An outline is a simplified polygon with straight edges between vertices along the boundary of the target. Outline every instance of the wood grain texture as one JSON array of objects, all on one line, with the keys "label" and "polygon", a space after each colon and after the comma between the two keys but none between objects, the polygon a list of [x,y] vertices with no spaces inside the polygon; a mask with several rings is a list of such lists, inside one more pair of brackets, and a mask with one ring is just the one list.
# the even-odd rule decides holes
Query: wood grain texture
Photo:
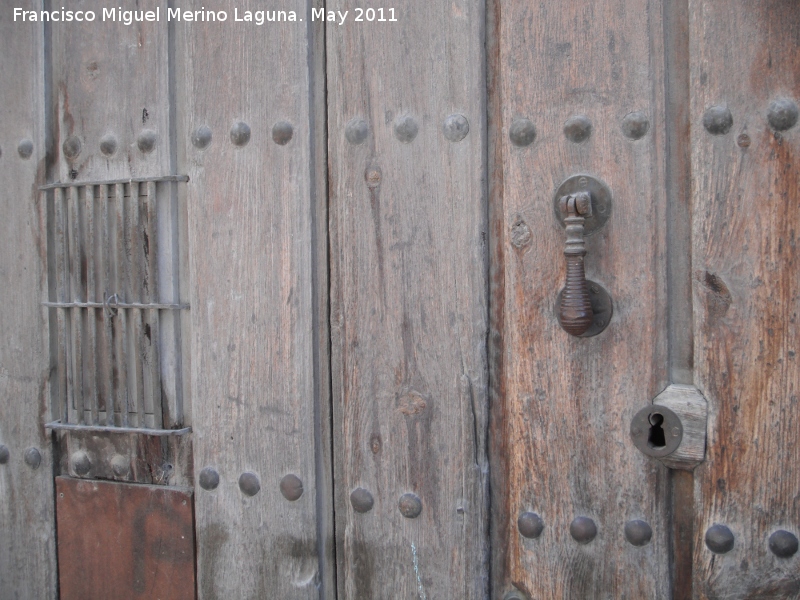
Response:
[{"label": "wood grain texture", "polygon": [[[41,201],[37,188],[45,176],[46,137],[44,125],[44,57],[43,30],[40,24],[13,23],[11,12],[4,7],[0,14],[0,92],[0,235],[3,244],[0,250],[0,387],[0,443],[9,449],[9,462],[0,465],[0,597],[9,599],[56,598],[56,560],[55,556],[51,444],[42,424],[50,417],[48,382],[50,367],[48,358],[47,313],[40,305],[47,290],[46,269],[45,203]],[[33,446],[41,453],[41,464],[35,471],[24,462],[24,453]],[[26,159],[21,158],[17,148],[23,139],[32,143],[32,154]],[[25,1],[16,6],[34,9],[38,2]]]},{"label": "wood grain texture", "polygon": [[[483,45],[484,5],[479,1],[417,3],[409,0],[395,3],[397,22],[351,23],[327,28],[331,260],[331,319],[339,598],[485,598],[488,590],[486,419],[487,245]],[[450,141],[443,128],[448,116],[460,114],[469,122],[469,133],[459,141]],[[419,497],[423,509],[417,518],[405,518],[398,509],[399,498],[409,492]],[[355,512],[349,494],[359,487],[370,491],[375,503],[368,513]],[[363,119],[366,135],[361,143],[348,142],[348,123]],[[351,0],[338,5],[353,17],[358,3]],[[406,126],[409,117],[419,128],[414,138]]]},{"label": "wood grain texture", "polygon": [[[167,0],[142,0],[134,7],[138,10],[160,10],[162,22],[137,22],[130,25],[102,20],[103,8],[133,9],[132,5],[110,3],[100,0],[82,0],[69,8],[76,10],[93,10],[98,17],[94,22],[57,24],[51,27],[54,119],[54,159],[57,166],[54,178],[59,181],[84,181],[167,174],[170,168],[168,29],[166,22]],[[139,137],[145,131],[156,135],[152,151],[144,152],[139,147]],[[101,142],[110,138],[115,139],[116,151],[108,156],[101,151]],[[70,157],[79,146],[79,154]]]},{"label": "wood grain texture", "polygon": [[[320,119],[315,67],[316,31],[307,16],[312,4],[295,0],[284,4],[304,22],[265,23],[264,27],[234,21],[175,23],[176,45],[179,165],[192,179],[187,185],[191,257],[192,376],[195,476],[208,466],[219,472],[220,486],[210,491],[196,487],[199,598],[332,598],[330,503],[324,455],[322,428],[326,427],[327,379],[322,366],[327,362],[324,309],[327,304],[325,273],[313,252],[327,246],[317,220],[325,215],[324,181],[319,181],[316,119]],[[304,493],[294,502],[283,497],[278,484],[289,473],[301,479]],[[253,472],[260,482],[260,491],[252,497],[241,492],[237,481],[242,473]],[[293,124],[293,137],[283,146],[273,141],[273,126],[282,120]],[[234,145],[230,131],[241,121],[251,130],[247,143]],[[213,139],[203,150],[190,142],[201,126],[208,127]],[[250,3],[249,10],[273,9],[267,1]],[[182,7],[200,10],[200,0]]]},{"label": "wood grain texture", "polygon": [[[800,337],[797,326],[800,280],[795,248],[797,231],[800,227],[798,159],[800,152],[800,126],[778,133],[771,128],[767,116],[772,102],[782,97],[800,101],[800,13],[796,3],[773,0],[722,2],[714,0],[690,0],[691,46],[693,209],[693,271],[694,277],[696,382],[709,402],[709,433],[707,459],[695,472],[695,598],[795,598],[800,596],[800,569],[797,557],[780,560],[768,550],[768,538],[778,528],[800,535],[800,473],[797,468],[800,371],[797,366]],[[728,526],[735,536],[734,549],[723,555],[714,555],[704,544],[705,533],[714,523]],[[704,112],[714,105],[729,108],[734,123],[726,135],[710,135],[703,126]]]},{"label": "wood grain texture", "polygon": [[[492,425],[493,461],[505,455],[505,488],[493,496],[493,552],[501,558],[495,561],[493,598],[500,598],[513,585],[532,598],[670,598],[667,472],[663,466],[639,453],[628,437],[632,416],[666,386],[668,376],[665,249],[663,28],[661,3],[621,0],[578,5],[534,3],[519,1],[496,3],[499,86],[490,92],[499,96],[502,193],[491,198],[502,203],[503,223],[495,230],[504,240],[502,289],[495,288],[492,302],[503,301],[503,317],[492,325],[502,330],[504,350],[500,388],[504,394]],[[559,327],[554,311],[557,296],[564,283],[563,251],[565,234],[553,215],[553,197],[560,182],[575,173],[589,173],[606,181],[613,193],[613,213],[607,226],[587,239],[586,276],[606,287],[614,301],[614,316],[608,328],[595,338],[572,338]],[[622,533],[626,521],[644,519],[654,531],[650,543],[642,547],[631,546]],[[522,539],[516,525],[519,514],[528,511],[539,513],[546,527],[538,539]],[[591,517],[599,531],[591,543],[580,546],[570,535],[570,523],[578,516]],[[568,140],[563,131],[569,118],[584,114],[592,123],[591,135],[581,144]],[[509,139],[513,123],[523,117],[533,121],[537,134],[531,146],[517,146]],[[622,120],[636,110],[650,121],[645,135],[635,141],[623,135]]]}]

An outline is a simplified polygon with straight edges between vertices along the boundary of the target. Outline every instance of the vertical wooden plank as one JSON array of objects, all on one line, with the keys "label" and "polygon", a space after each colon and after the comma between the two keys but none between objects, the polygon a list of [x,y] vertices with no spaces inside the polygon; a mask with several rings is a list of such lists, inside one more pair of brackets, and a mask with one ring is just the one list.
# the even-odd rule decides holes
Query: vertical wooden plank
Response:
[{"label": "vertical wooden plank", "polygon": [[[381,598],[388,593],[397,598],[484,598],[488,592],[488,539],[486,439],[487,325],[484,58],[484,3],[467,1],[421,3],[408,0],[372,16],[353,0],[340,3],[335,9],[348,12],[345,26],[328,23],[328,95],[332,256],[332,354],[336,495],[338,584],[339,598]],[[414,519],[403,516],[412,514],[417,500],[422,510]]]},{"label": "vertical wooden plank", "polygon": [[[800,473],[797,468],[800,371],[797,367],[800,338],[796,322],[800,303],[800,273],[795,246],[800,223],[798,161],[800,154],[800,128],[796,125],[800,88],[800,14],[796,3],[770,0],[744,1],[690,0],[691,32],[691,105],[693,189],[693,254],[696,378],[709,403],[707,461],[695,471],[696,504],[694,598],[794,598],[800,594],[800,569],[797,557],[783,559],[770,551],[770,538],[780,530],[786,538],[800,536]],[[724,548],[721,529],[711,531],[712,544],[704,543],[712,526],[725,526],[733,536],[733,548],[724,554],[711,552],[714,538],[718,552]]]},{"label": "vertical wooden plank", "polygon": [[110,4],[102,0],[82,0],[80,10],[93,10],[97,16],[96,21],[64,23],[52,26],[53,86],[57,113],[55,143],[56,176],[60,181],[116,179],[130,177],[163,175],[169,171],[169,93],[168,28],[165,23],[168,0],[142,0],[136,3],[135,11],[160,11],[161,22],[137,22],[127,25],[120,21],[102,20],[103,9],[130,10],[124,3]]},{"label": "vertical wooden plank", "polygon": [[[493,324],[504,346],[493,354],[493,366],[503,369],[496,377],[492,430],[493,470],[501,472],[493,487],[495,599],[516,588],[529,598],[670,598],[667,469],[638,452],[628,437],[632,416],[666,386],[668,374],[665,249],[663,31],[661,3],[642,0],[606,0],[589,4],[494,2],[493,28],[496,73],[491,76],[497,149],[491,159],[502,184],[493,186],[493,233],[500,236],[498,275],[493,281]],[[554,216],[553,200],[560,182],[580,172],[605,180],[613,193],[613,209],[608,225],[587,239],[586,276],[604,286],[613,298],[614,315],[606,331],[593,338],[574,338],[561,329],[555,315],[556,299],[565,282],[565,232]],[[648,543],[637,547],[625,540],[624,525],[631,520],[645,521],[653,533]],[[523,537],[517,518],[528,512],[537,514],[545,525],[539,537]],[[598,529],[595,539],[571,536],[571,523],[578,517],[590,518]],[[522,119],[529,119],[536,131],[527,130]]]},{"label": "vertical wooden plank", "polygon": [[[302,21],[265,22],[261,31],[252,23],[229,20],[175,24],[178,107],[178,165],[191,177],[188,185],[191,291],[194,458],[197,477],[196,522],[198,545],[198,586],[200,598],[244,597],[332,598],[330,556],[332,541],[324,460],[322,407],[328,403],[327,381],[319,377],[326,359],[326,340],[317,311],[325,303],[327,284],[313,252],[327,245],[316,222],[325,202],[316,149],[321,126],[315,77],[319,77],[315,26],[310,17],[311,2],[292,0],[280,7]],[[249,3],[248,10],[272,10],[267,0]],[[219,486],[209,486],[209,468],[218,474]],[[182,4],[184,10],[202,9],[199,0]]]},{"label": "vertical wooden plank", "polygon": [[[46,156],[44,94],[44,46],[42,24],[14,22],[12,10],[7,5],[0,13],[0,92],[0,237],[0,332],[0,444],[8,450],[8,460],[0,465],[0,598],[56,598],[56,573],[51,444],[42,424],[51,417],[48,381],[51,367],[48,357],[47,327],[48,311],[40,307],[48,288],[46,265],[47,249],[46,220],[47,204],[36,188],[44,181]],[[42,459],[34,469],[23,460],[30,448],[35,448]],[[24,1],[14,5],[26,9],[38,8],[40,2]]]}]

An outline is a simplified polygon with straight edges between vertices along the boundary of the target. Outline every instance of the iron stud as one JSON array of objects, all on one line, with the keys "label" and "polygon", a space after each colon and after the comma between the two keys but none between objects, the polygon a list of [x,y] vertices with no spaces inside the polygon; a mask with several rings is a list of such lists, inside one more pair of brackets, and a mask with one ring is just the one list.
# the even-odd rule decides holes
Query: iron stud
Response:
[{"label": "iron stud", "polygon": [[239,121],[232,126],[230,133],[231,142],[237,146],[244,146],[249,142],[251,135],[251,131],[249,125],[243,122]]},{"label": "iron stud", "polygon": [[41,464],[42,457],[40,452],[36,447],[31,447],[26,450],[24,454],[24,462],[32,469],[37,469]]},{"label": "iron stud", "polygon": [[355,118],[348,122],[345,128],[345,136],[348,142],[353,145],[360,145],[365,141],[368,135],[369,129],[367,122],[360,118]]},{"label": "iron stud", "polygon": [[404,517],[411,519],[418,517],[421,513],[422,509],[422,503],[420,498],[416,494],[410,493],[406,493],[401,496],[398,503],[399,510]]},{"label": "iron stud", "polygon": [[24,159],[27,159],[31,157],[33,152],[33,142],[29,139],[24,139],[19,142],[17,150],[20,157]]},{"label": "iron stud", "polygon": [[239,476],[238,484],[241,491],[248,496],[255,496],[260,490],[260,482],[258,476],[252,472],[244,472]]},{"label": "iron stud", "polygon": [[512,143],[519,147],[525,147],[530,145],[535,140],[536,134],[535,128],[532,122],[526,118],[521,118],[513,121],[509,130],[509,137]]},{"label": "iron stud", "polygon": [[303,494],[304,490],[302,481],[296,474],[287,474],[280,480],[280,491],[285,498],[290,501],[297,501]]},{"label": "iron stud", "polygon": [[648,523],[642,520],[631,520],[626,523],[624,527],[624,533],[628,542],[634,546],[640,547],[650,543],[652,536],[652,530]]},{"label": "iron stud", "polygon": [[733,124],[733,118],[730,110],[724,106],[712,106],[705,111],[703,118],[703,125],[707,131],[713,135],[724,135],[730,130]]},{"label": "iron stud", "polygon": [[213,467],[204,467],[199,474],[199,483],[202,488],[209,491],[217,488],[220,482],[220,478],[218,473]]},{"label": "iron stud", "polygon": [[142,153],[149,153],[153,151],[155,147],[157,138],[155,131],[147,129],[144,129],[139,135],[137,139],[137,146]]},{"label": "iron stud", "polygon": [[403,143],[409,143],[414,140],[418,133],[419,127],[417,123],[413,117],[409,115],[402,115],[395,120],[394,127],[394,133],[396,138]]},{"label": "iron stud", "polygon": [[7,464],[10,458],[10,452],[7,446],[3,445],[0,445],[0,464]]},{"label": "iron stud", "polygon": [[90,472],[92,466],[91,461],[87,453],[81,449],[72,454],[70,459],[73,471],[79,476],[84,476]]},{"label": "iron stud", "polygon": [[708,549],[717,554],[723,554],[729,552],[734,546],[734,536],[731,530],[726,525],[715,524],[708,529],[705,536],[705,542]]},{"label": "iron stud", "polygon": [[780,558],[788,558],[794,555],[798,550],[798,538],[790,532],[785,530],[778,530],[771,534],[768,544],[770,549],[774,555]]},{"label": "iron stud", "polygon": [[194,130],[191,136],[191,142],[195,148],[202,150],[208,147],[212,140],[212,130],[206,125],[202,125]]},{"label": "iron stud", "polygon": [[592,124],[590,119],[584,115],[576,115],[571,117],[565,122],[563,130],[565,136],[572,142],[578,144],[588,140],[592,132]]},{"label": "iron stud", "polygon": [[523,537],[531,539],[535,539],[539,537],[543,531],[544,527],[544,522],[538,514],[531,512],[523,512],[518,518],[518,530]]},{"label": "iron stud", "polygon": [[282,146],[287,144],[293,138],[293,128],[292,124],[286,121],[279,121],[272,127],[272,138],[275,143]]},{"label": "iron stud", "polygon": [[581,544],[588,544],[597,536],[597,528],[595,522],[589,517],[580,516],[575,518],[570,525],[570,533],[573,538],[576,541]]},{"label": "iron stud", "polygon": [[465,138],[469,131],[469,123],[465,116],[458,114],[452,114],[445,118],[442,129],[445,138],[454,143],[459,142]]},{"label": "iron stud", "polygon": [[359,513],[365,513],[370,511],[374,505],[374,500],[372,494],[366,489],[359,487],[352,491],[350,497],[351,504],[354,510]]},{"label": "iron stud", "polygon": [[111,134],[107,134],[101,138],[100,143],[100,149],[103,155],[109,157],[115,154],[117,150],[118,145],[115,136]]},{"label": "iron stud", "polygon": [[784,131],[793,127],[798,122],[798,108],[795,102],[786,98],[781,98],[773,101],[770,105],[767,117],[770,124],[775,131]]},{"label": "iron stud", "polygon": [[62,149],[65,157],[71,160],[75,159],[81,153],[82,145],[80,138],[73,135],[66,138],[62,145]]},{"label": "iron stud", "polygon": [[636,111],[628,114],[622,119],[621,126],[622,132],[624,136],[632,140],[638,140],[645,136],[649,129],[649,121],[647,117],[644,113]]}]

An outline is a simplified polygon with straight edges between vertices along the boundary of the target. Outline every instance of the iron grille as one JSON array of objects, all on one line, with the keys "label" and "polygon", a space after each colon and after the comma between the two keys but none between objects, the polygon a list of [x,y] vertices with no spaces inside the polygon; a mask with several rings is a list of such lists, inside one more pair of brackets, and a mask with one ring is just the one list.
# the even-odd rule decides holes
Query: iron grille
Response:
[{"label": "iron grille", "polygon": [[156,178],[44,185],[40,190],[47,207],[48,268],[48,302],[50,317],[52,374],[51,381],[52,402],[59,419],[45,426],[54,429],[73,429],[120,432],[141,432],[157,435],[183,434],[191,429],[184,426],[184,410],[188,392],[188,352],[184,352],[183,332],[187,330],[189,305],[185,300],[187,286],[182,278],[187,262],[185,205],[179,198],[177,183],[189,180],[186,176],[171,176]]}]

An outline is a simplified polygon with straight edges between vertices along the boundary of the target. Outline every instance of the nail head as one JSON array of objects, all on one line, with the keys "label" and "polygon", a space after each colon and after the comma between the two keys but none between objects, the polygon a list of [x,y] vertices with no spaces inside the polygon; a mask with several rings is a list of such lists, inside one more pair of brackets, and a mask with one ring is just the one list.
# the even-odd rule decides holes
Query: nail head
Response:
[{"label": "nail head", "polygon": [[106,156],[111,156],[115,154],[118,146],[116,138],[111,134],[107,134],[101,138],[100,143],[100,149],[102,154]]},{"label": "nail head", "polygon": [[769,548],[777,557],[784,558],[788,558],[794,555],[798,550],[798,538],[790,532],[785,530],[778,530],[771,534],[769,538]]},{"label": "nail head", "polygon": [[73,471],[78,475],[81,476],[88,474],[92,466],[91,461],[86,452],[82,450],[78,450],[71,455],[71,463]]},{"label": "nail head", "polygon": [[290,501],[297,501],[303,494],[304,490],[302,481],[296,474],[287,474],[281,479],[280,486],[280,491],[285,498]]},{"label": "nail head", "polygon": [[191,142],[195,148],[202,150],[209,146],[213,137],[211,129],[206,125],[202,125],[194,130],[191,137]]},{"label": "nail head", "polygon": [[635,111],[628,114],[622,119],[621,128],[624,136],[632,140],[636,140],[640,139],[646,135],[649,129],[649,120],[645,114],[639,111]]},{"label": "nail head", "polygon": [[351,504],[354,510],[359,513],[365,513],[370,511],[374,505],[374,500],[372,494],[366,489],[359,487],[352,491],[350,497]]},{"label": "nail head", "polygon": [[733,119],[731,111],[727,107],[721,106],[712,106],[705,111],[703,118],[703,125],[707,131],[713,135],[724,135],[730,130],[733,124]]},{"label": "nail head", "polygon": [[514,120],[509,130],[509,137],[512,143],[519,147],[525,147],[529,145],[535,140],[536,132],[534,125],[528,118],[521,118]]},{"label": "nail head", "polygon": [[137,146],[142,153],[149,153],[153,151],[155,147],[157,138],[155,131],[147,129],[144,129],[139,135],[137,139]]},{"label": "nail head", "polygon": [[395,120],[394,127],[395,138],[404,143],[409,143],[413,141],[417,135],[419,130],[419,126],[413,117],[409,115],[402,115]]},{"label": "nail head", "polygon": [[597,528],[595,522],[590,518],[581,516],[575,518],[570,525],[570,533],[573,538],[576,541],[581,544],[588,544],[597,536]]},{"label": "nail head", "polygon": [[10,458],[10,452],[7,446],[3,445],[0,445],[0,464],[7,464]]},{"label": "nail head", "polygon": [[36,447],[31,447],[26,450],[24,454],[24,462],[31,468],[35,470],[40,466],[42,458],[40,451]]},{"label": "nail head", "polygon": [[592,124],[590,119],[585,115],[576,115],[569,118],[564,125],[563,131],[568,140],[578,144],[588,140],[592,132]]},{"label": "nail head", "polygon": [[65,157],[68,159],[75,159],[80,153],[82,149],[82,144],[80,138],[73,135],[66,138],[62,145],[62,149]]},{"label": "nail head", "polygon": [[241,491],[248,496],[255,496],[260,490],[260,482],[258,476],[252,472],[244,472],[239,476],[238,484]]},{"label": "nail head", "polygon": [[455,143],[464,139],[469,132],[469,123],[465,116],[458,114],[452,114],[445,118],[443,125],[443,133],[446,139]]},{"label": "nail head", "polygon": [[292,124],[286,121],[280,121],[275,124],[272,129],[272,138],[275,143],[282,146],[287,144],[293,138],[293,128]]},{"label": "nail head", "polygon": [[217,488],[220,482],[220,478],[218,473],[213,467],[204,467],[199,474],[199,483],[202,488],[209,491]]},{"label": "nail head", "polygon": [[19,142],[18,147],[18,153],[21,158],[26,159],[30,158],[33,152],[33,142],[29,139],[24,139]]},{"label": "nail head", "polygon": [[777,131],[784,131],[793,127],[798,122],[798,106],[793,100],[786,98],[781,98],[773,101],[770,105],[768,112],[768,120],[773,129]]},{"label": "nail head", "polygon": [[422,510],[422,506],[421,499],[416,495],[412,493],[406,493],[399,498],[398,507],[402,515],[407,518],[412,519],[418,517]]},{"label": "nail head", "polygon": [[345,128],[345,136],[348,142],[353,145],[360,145],[365,141],[368,135],[369,129],[367,122],[363,119],[359,118],[354,118],[348,122]]},{"label": "nail head", "polygon": [[543,521],[539,515],[533,512],[523,512],[518,518],[518,530],[523,537],[531,539],[535,539],[539,537],[543,531],[544,527]]},{"label": "nail head", "polygon": [[624,533],[628,542],[634,546],[640,547],[649,543],[652,538],[652,530],[648,523],[642,520],[631,520],[626,523],[624,527]]},{"label": "nail head", "polygon": [[705,536],[705,542],[708,549],[717,554],[723,554],[729,552],[734,546],[734,536],[731,530],[726,525],[715,524],[708,529]]},{"label": "nail head", "polygon": [[237,146],[244,146],[249,142],[251,135],[251,130],[248,124],[241,121],[238,121],[231,127],[230,134],[231,142]]},{"label": "nail head", "polygon": [[115,454],[111,460],[111,465],[113,473],[118,477],[127,477],[130,471],[130,461],[127,457],[120,454]]}]

